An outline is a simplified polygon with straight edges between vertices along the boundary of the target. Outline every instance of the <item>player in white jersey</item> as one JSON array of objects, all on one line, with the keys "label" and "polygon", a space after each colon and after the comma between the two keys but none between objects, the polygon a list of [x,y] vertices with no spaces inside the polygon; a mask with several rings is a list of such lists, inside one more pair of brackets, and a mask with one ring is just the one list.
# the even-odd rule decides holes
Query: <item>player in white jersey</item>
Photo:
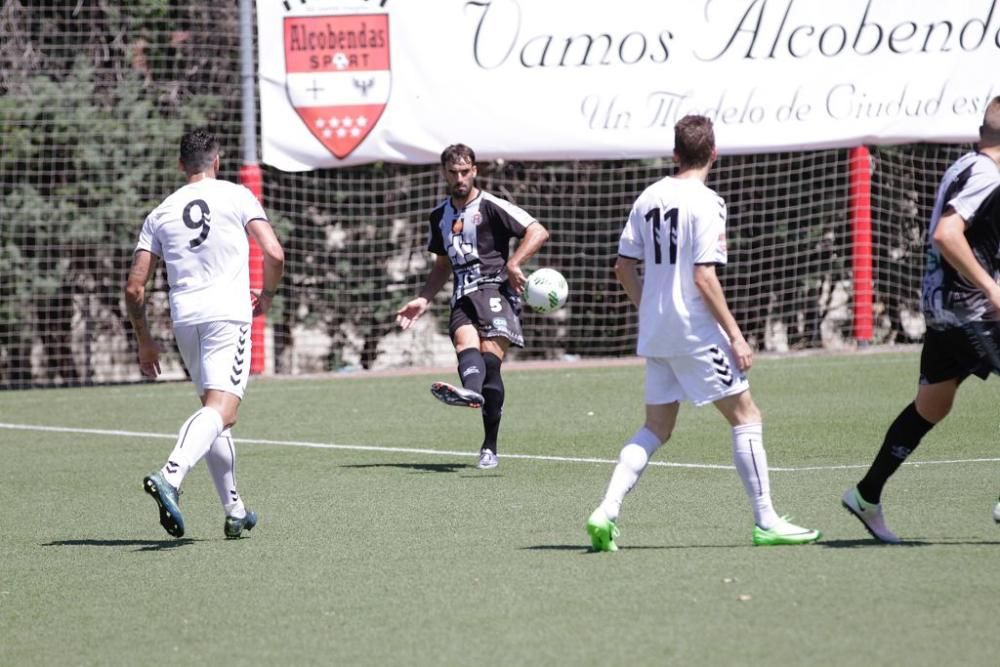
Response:
[{"label": "player in white jersey", "polygon": [[[258,200],[246,187],[215,179],[219,168],[219,142],[204,129],[186,133],[180,141],[180,166],[187,176],[187,184],[165,199],[146,219],[142,227],[125,288],[125,301],[137,339],[141,375],[154,380],[160,372],[158,347],[150,332],[145,312],[145,286],[154,274],[159,257],[166,264],[172,325],[181,355],[203,406],[185,421],[164,467],[144,478],[144,489],[157,503],[162,527],[173,537],[184,536],[184,522],[178,506],[179,489],[185,476],[198,461],[205,458],[225,513],[224,532],[227,538],[237,538],[257,525],[257,514],[247,510],[237,490],[235,478],[235,453],[231,430],[248,382],[251,350],[250,329],[252,316],[268,311],[283,271],[283,251]],[[250,292],[248,234],[256,240],[264,256],[263,291]]]},{"label": "player in white jersey", "polygon": [[[587,520],[587,529],[596,551],[617,551],[618,519],[624,496],[634,487],[654,452],[671,436],[682,400],[698,406],[713,403],[731,425],[733,461],[750,499],[754,518],[752,538],[754,545],[805,544],[819,539],[820,532],[794,525],[776,513],[771,502],[766,454],[762,442],[762,416],[751,396],[745,373],[752,365],[753,353],[728,307],[715,267],[727,264],[725,237],[726,208],[723,199],[704,184],[717,155],[711,119],[701,116],[685,116],[675,126],[674,158],[678,172],[651,185],[636,199],[621,236],[615,272],[630,300],[639,307],[638,355],[646,358],[646,422],[623,446],[603,500]],[[642,278],[637,270],[640,261],[645,265]]]},{"label": "player in white jersey", "polygon": [[[920,363],[920,375],[916,398],[899,414],[888,429],[880,449],[864,478],[842,494],[842,505],[861,521],[870,534],[882,542],[895,543],[902,541],[885,523],[880,496],[886,483],[927,433],[951,411],[959,385],[972,374],[985,379],[992,373],[1000,373],[1000,199],[1000,95],[988,104],[980,131],[979,150],[963,155],[946,171],[938,189],[928,231],[929,248],[922,289],[924,317],[927,325]],[[994,519],[1000,523],[1000,501],[994,508]]]}]

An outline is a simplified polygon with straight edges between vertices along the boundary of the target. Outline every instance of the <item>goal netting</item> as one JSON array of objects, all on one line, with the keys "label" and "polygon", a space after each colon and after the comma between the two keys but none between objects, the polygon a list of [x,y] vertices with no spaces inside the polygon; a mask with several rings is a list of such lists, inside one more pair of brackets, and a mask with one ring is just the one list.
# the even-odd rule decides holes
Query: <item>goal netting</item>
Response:
[{"label": "goal netting", "polygon": [[[139,3],[146,11],[123,9],[128,3],[62,2],[30,4],[13,0],[0,9],[0,357],[0,387],[38,386],[138,380],[134,344],[122,299],[122,288],[140,225],[147,212],[183,181],[176,165],[177,141],[184,127],[204,123],[216,130],[226,149],[222,177],[237,181],[240,164],[238,17],[234,3],[178,5]],[[853,247],[849,150],[722,156],[708,182],[728,201],[730,264],[720,271],[732,310],[756,348],[775,351],[920,341],[924,331],[918,301],[927,221],[940,174],[967,146],[923,144],[871,147],[873,331],[869,339],[857,341],[854,326]],[[447,290],[415,331],[399,332],[393,312],[418,291],[430,266],[427,215],[445,193],[437,165],[380,165],[292,174],[263,167],[263,202],[286,249],[287,272],[266,327],[267,372],[284,374],[455,363],[447,333]],[[480,186],[527,209],[551,231],[551,239],[528,268],[553,267],[565,274],[571,290],[567,307],[552,315],[524,314],[527,347],[515,353],[519,360],[630,356],[634,349],[637,316],[612,275],[618,236],[632,202],[645,186],[673,170],[666,160],[571,162],[495,162],[480,164]],[[149,290],[151,320],[164,352],[166,375],[184,376],[169,328],[165,276],[161,269]]]}]

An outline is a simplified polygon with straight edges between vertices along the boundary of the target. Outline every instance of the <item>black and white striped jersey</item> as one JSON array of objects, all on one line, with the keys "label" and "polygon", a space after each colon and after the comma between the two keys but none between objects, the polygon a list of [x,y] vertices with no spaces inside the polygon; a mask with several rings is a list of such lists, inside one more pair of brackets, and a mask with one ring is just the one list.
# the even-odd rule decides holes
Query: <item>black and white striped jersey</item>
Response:
[{"label": "black and white striped jersey", "polygon": [[523,238],[529,225],[535,222],[533,217],[517,206],[481,190],[478,196],[461,209],[455,208],[449,196],[430,213],[430,238],[427,249],[434,254],[448,256],[452,266],[454,281],[452,304],[467,294],[489,286],[499,288],[508,278],[506,267],[512,238]]},{"label": "black and white striped jersey", "polygon": [[[994,161],[985,154],[970,152],[958,159],[946,172],[938,189],[928,231],[928,256],[922,286],[923,313],[928,328],[942,329],[993,318],[986,295],[948,263],[933,242],[933,234],[941,217],[949,207],[964,219],[966,224],[966,237],[978,261],[996,280],[1000,280],[1000,202],[996,201],[997,187],[1000,183],[1000,171]],[[992,203],[983,205],[988,196]]]}]

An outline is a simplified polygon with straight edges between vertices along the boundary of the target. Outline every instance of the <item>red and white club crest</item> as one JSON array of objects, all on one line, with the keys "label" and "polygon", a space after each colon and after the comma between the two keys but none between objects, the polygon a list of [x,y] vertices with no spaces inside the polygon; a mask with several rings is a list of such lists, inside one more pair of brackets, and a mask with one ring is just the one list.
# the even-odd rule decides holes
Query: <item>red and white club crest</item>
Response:
[{"label": "red and white club crest", "polygon": [[311,133],[337,158],[342,159],[351,154],[375,126],[387,104],[391,84],[388,13],[289,16],[284,18],[284,48],[286,71],[286,89],[290,102]]}]

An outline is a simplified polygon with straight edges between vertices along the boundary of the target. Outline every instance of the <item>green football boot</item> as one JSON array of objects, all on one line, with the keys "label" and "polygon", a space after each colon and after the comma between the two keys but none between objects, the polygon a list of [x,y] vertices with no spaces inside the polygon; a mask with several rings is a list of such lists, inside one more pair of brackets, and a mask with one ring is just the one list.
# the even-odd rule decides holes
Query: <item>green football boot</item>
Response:
[{"label": "green football boot", "polygon": [[808,544],[816,541],[822,536],[819,531],[798,526],[789,522],[786,517],[781,517],[778,523],[767,530],[755,525],[753,532],[753,544],[757,546],[790,545]]},{"label": "green football boot", "polygon": [[617,551],[618,547],[614,540],[619,536],[619,530],[615,522],[609,519],[602,509],[599,506],[591,515],[587,522],[587,531],[591,538],[593,550],[601,552],[610,552]]}]

